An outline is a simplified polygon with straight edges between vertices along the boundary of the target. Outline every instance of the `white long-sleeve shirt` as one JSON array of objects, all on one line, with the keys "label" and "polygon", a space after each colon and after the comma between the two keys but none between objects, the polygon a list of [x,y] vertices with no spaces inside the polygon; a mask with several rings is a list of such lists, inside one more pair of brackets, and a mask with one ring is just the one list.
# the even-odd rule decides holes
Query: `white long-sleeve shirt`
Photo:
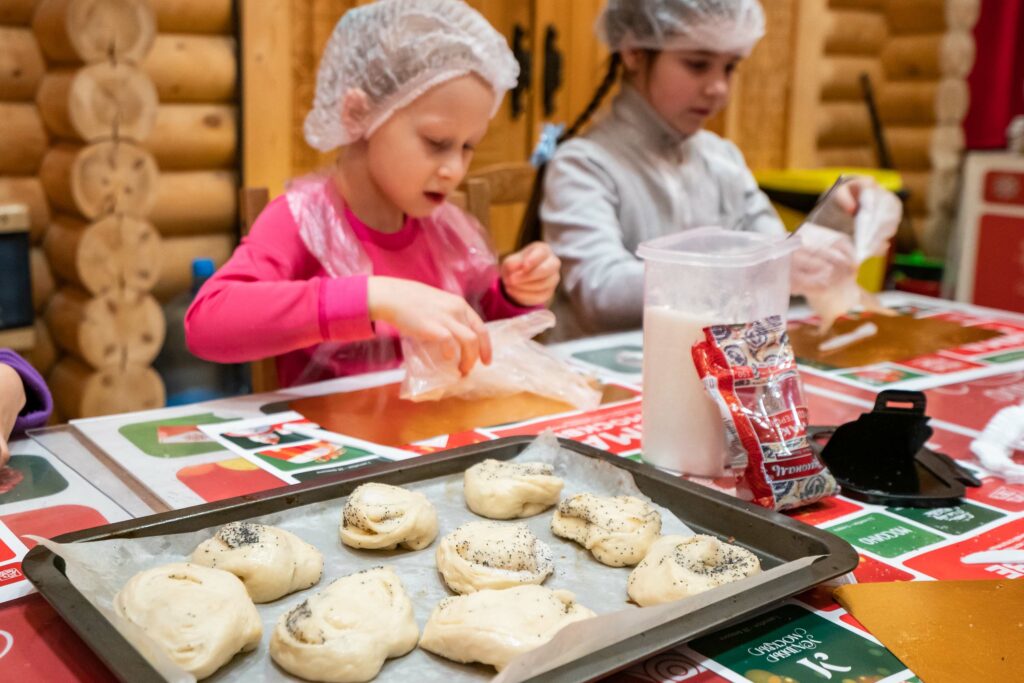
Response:
[{"label": "white long-sleeve shirt", "polygon": [[641,327],[643,307],[643,264],[634,253],[641,242],[690,228],[714,225],[730,229],[782,234],[785,227],[749,170],[737,146],[706,130],[687,137],[668,126],[636,90],[625,84],[607,114],[582,135],[561,145],[548,165],[541,214],[545,239],[562,261],[562,284],[553,306],[559,320],[555,339]]}]

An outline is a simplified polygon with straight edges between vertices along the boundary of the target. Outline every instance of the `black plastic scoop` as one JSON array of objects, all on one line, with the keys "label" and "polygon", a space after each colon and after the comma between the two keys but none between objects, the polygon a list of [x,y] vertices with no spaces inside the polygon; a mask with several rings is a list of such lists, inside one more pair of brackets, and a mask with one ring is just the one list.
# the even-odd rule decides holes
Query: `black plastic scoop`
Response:
[{"label": "black plastic scoop", "polygon": [[907,507],[943,507],[956,505],[965,494],[965,485],[980,486],[980,481],[948,456],[929,449],[924,445],[933,432],[927,424],[930,418],[925,414],[926,398],[922,392],[889,390],[878,393],[873,411],[839,427],[809,427],[809,435],[812,445],[836,479],[847,497],[879,505]]}]

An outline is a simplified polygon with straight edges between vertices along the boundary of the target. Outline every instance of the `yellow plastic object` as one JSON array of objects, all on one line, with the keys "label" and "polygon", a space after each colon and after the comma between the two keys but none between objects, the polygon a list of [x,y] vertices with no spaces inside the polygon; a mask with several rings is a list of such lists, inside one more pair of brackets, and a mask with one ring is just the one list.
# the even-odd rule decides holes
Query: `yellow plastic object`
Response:
[{"label": "yellow plastic object", "polygon": [[[817,169],[769,169],[754,172],[755,179],[763,190],[789,193],[795,196],[800,196],[810,204],[833,185],[839,175],[854,176],[858,175],[871,177],[882,187],[893,192],[900,192],[903,188],[902,178],[897,171],[865,168],[819,168]],[[884,282],[887,260],[883,257],[873,257],[863,263],[858,273],[858,282],[865,290],[873,292],[880,291]],[[791,231],[800,225],[806,216],[806,212],[772,201],[787,230]]]},{"label": "yellow plastic object", "polygon": [[816,197],[830,188],[839,175],[854,176],[867,176],[872,178],[884,188],[896,193],[904,188],[900,173],[892,170],[846,167],[833,167],[831,168],[801,169],[768,169],[753,172],[761,188],[791,192],[810,193]]}]

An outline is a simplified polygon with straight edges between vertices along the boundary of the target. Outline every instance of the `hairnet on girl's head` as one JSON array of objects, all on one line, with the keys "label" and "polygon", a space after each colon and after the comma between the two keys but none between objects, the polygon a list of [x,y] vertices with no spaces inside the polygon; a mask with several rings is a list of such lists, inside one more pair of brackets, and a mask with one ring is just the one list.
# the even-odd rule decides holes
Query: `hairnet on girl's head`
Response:
[{"label": "hairnet on girl's head", "polygon": [[[491,85],[496,95],[494,114],[506,92],[515,86],[519,68],[504,38],[475,10],[460,0],[379,0],[375,3],[349,10],[337,24],[321,58],[313,108],[305,120],[305,138],[311,146],[322,151],[328,151],[370,135],[395,112],[435,85],[474,72]],[[342,118],[342,104],[347,94],[354,91],[365,92],[368,108],[356,121]]]},{"label": "hairnet on girl's head", "polygon": [[630,49],[670,50],[674,49],[705,50],[721,53],[749,54],[766,30],[763,10],[758,0],[608,0],[597,24],[598,35],[613,52]]}]

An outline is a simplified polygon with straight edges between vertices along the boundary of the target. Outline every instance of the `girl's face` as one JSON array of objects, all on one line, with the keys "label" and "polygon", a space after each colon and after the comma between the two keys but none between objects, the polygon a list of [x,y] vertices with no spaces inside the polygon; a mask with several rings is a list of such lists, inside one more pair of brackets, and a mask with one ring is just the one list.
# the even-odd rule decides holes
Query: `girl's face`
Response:
[{"label": "girl's face", "polygon": [[409,217],[423,217],[432,213],[459,184],[467,172],[475,149],[486,133],[495,99],[495,93],[484,80],[474,75],[466,75],[435,86],[390,117],[368,140],[369,173],[384,197]]},{"label": "girl's face", "polygon": [[709,119],[721,111],[728,102],[733,74],[741,59],[740,55],[697,50],[678,50],[654,52],[627,49],[622,55],[630,81],[644,96],[659,115],[676,130],[688,136],[700,130]]}]

